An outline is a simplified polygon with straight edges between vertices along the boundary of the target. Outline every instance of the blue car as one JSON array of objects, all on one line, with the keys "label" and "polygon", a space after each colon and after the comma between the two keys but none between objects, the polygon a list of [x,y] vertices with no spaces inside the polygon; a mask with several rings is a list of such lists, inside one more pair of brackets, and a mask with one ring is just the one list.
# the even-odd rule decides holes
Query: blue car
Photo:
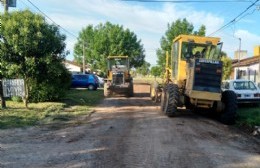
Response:
[{"label": "blue car", "polygon": [[90,90],[97,90],[97,89],[99,85],[98,78],[93,74],[74,74],[76,75],[72,75],[72,80],[71,87],[88,88]]}]

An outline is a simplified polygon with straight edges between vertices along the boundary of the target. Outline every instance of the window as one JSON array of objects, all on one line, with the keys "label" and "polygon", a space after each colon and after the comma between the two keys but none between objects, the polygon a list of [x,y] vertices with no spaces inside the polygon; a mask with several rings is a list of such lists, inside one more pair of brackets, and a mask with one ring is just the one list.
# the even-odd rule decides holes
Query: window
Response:
[{"label": "window", "polygon": [[256,88],[253,82],[251,81],[237,81],[233,83],[234,87],[234,89],[239,90],[256,90]]},{"label": "window", "polygon": [[222,82],[222,88],[225,89],[230,89],[230,86],[228,82],[224,82],[223,84]]},{"label": "window", "polygon": [[85,80],[89,77],[86,75],[74,75],[72,78],[76,80]]},{"label": "window", "polygon": [[176,42],[175,42],[172,47],[172,58],[171,56],[172,60],[172,64],[173,68],[172,66],[173,71],[172,76],[173,74],[173,78],[176,78],[178,73],[178,56],[179,46],[178,44],[180,43]]},{"label": "window", "polygon": [[[183,60],[187,59],[185,57],[187,54],[190,55],[191,58],[204,58],[209,59],[218,60],[220,59],[220,55],[221,47],[217,46],[214,46],[209,44],[205,44],[193,43],[183,42],[182,45],[182,52],[181,59]],[[191,45],[191,53],[188,53],[188,45]]]}]

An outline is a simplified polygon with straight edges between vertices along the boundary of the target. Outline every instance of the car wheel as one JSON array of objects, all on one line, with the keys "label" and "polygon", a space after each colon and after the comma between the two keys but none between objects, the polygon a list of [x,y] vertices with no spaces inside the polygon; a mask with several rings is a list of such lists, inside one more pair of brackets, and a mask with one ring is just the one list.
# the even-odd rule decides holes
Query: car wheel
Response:
[{"label": "car wheel", "polygon": [[88,87],[89,90],[95,90],[95,89],[94,85],[90,84]]}]

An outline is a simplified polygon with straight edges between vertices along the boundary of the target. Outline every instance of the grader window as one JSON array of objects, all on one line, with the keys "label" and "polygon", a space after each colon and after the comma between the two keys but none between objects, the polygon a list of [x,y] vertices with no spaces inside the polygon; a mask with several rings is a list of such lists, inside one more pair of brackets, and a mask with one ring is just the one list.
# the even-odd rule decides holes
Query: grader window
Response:
[{"label": "grader window", "polygon": [[172,66],[173,71],[172,74],[173,78],[176,78],[177,77],[178,65],[178,59],[179,47],[179,43],[177,42],[175,42],[172,47],[172,51],[171,55],[172,53],[171,59],[172,57],[172,64],[173,68]]},{"label": "grader window", "polygon": [[[194,43],[190,43],[184,42],[182,45],[181,60],[185,60],[187,55],[190,55],[191,58],[201,58],[210,59],[219,60],[219,53],[221,50],[222,49],[218,47],[210,44],[204,44]],[[187,52],[189,52],[188,48],[190,47],[191,48],[190,53]]]},{"label": "grader window", "polygon": [[116,58],[114,59],[109,59],[109,69],[116,68],[124,67],[128,68],[128,60],[126,59],[120,58]]}]

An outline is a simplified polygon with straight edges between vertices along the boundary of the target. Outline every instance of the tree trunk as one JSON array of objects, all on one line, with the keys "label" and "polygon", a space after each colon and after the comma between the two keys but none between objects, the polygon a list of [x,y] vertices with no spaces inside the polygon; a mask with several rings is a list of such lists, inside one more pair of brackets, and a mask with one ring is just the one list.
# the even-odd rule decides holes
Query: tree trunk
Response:
[{"label": "tree trunk", "polygon": [[3,95],[2,81],[0,79],[0,96],[1,106],[2,108],[6,108],[6,103],[4,98]]}]

